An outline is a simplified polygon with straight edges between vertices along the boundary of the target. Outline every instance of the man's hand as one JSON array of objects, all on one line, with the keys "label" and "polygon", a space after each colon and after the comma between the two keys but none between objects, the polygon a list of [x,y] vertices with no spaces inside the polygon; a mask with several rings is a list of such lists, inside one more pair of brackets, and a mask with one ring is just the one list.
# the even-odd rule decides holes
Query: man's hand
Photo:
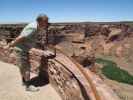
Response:
[{"label": "man's hand", "polygon": [[48,50],[44,50],[46,51],[43,51],[44,56],[49,57],[49,56],[53,56],[54,54],[54,53]]},{"label": "man's hand", "polygon": [[9,50],[10,48],[9,44],[3,47],[5,50]]},{"label": "man's hand", "polygon": [[10,44],[7,45],[2,48],[6,51],[4,52],[10,52],[10,54],[13,50],[13,47],[10,46]]}]

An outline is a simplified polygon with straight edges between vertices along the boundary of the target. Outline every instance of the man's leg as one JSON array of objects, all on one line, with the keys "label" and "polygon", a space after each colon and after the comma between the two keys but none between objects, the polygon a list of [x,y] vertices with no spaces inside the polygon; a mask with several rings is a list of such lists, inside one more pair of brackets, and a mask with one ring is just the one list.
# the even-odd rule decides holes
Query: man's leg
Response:
[{"label": "man's leg", "polygon": [[18,64],[20,71],[21,76],[23,84],[25,85],[29,85],[30,77],[30,65],[28,61],[29,60],[28,57],[28,53],[26,52],[20,51],[22,52],[18,52]]},{"label": "man's leg", "polygon": [[30,85],[30,71],[23,68],[20,68],[20,71],[22,80],[22,84],[28,86]]},{"label": "man's leg", "polygon": [[29,55],[26,51],[26,53],[24,53],[22,59],[21,57],[22,61],[21,59],[22,63],[22,68],[21,72],[22,70],[22,75],[24,80],[23,81],[26,87],[26,90],[29,91],[35,92],[39,90],[39,89],[34,86],[30,84],[30,70],[31,66],[29,60]]},{"label": "man's leg", "polygon": [[31,67],[29,61],[29,56],[27,52],[22,52],[24,51],[20,52],[17,53],[18,56],[17,60],[18,58],[18,64],[20,71],[21,76],[23,85],[27,86],[26,87],[27,92],[28,91],[32,91],[33,92],[38,91],[38,88],[35,87],[30,84],[30,69]]}]

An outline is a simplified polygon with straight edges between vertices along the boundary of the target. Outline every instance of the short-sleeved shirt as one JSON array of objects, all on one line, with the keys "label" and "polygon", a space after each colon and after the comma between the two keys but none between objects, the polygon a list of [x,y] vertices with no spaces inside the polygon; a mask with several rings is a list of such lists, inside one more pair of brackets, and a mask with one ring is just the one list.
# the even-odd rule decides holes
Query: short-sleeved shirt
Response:
[{"label": "short-sleeved shirt", "polygon": [[37,32],[36,34],[37,30],[37,22],[33,22],[33,23],[28,24],[22,31],[20,34],[20,36],[21,36],[25,37],[24,41],[23,41],[15,46],[21,50],[26,51],[27,51],[33,47],[36,47],[36,41],[35,43],[36,39],[36,36]]},{"label": "short-sleeved shirt", "polygon": [[[52,38],[49,33],[49,35],[46,33],[48,32],[54,27],[50,27],[50,26],[46,29],[38,30],[37,27],[37,25],[38,27],[37,22],[33,22],[33,23],[28,24],[22,31],[20,34],[20,36],[21,36],[25,37],[24,41],[23,41],[15,46],[22,51],[26,51],[26,52],[30,50],[28,49],[39,47],[37,46],[37,42],[39,42],[40,40],[41,44],[41,45],[45,46],[47,42],[46,37],[47,37],[52,41],[54,40]],[[46,36],[47,35],[49,36]]]}]

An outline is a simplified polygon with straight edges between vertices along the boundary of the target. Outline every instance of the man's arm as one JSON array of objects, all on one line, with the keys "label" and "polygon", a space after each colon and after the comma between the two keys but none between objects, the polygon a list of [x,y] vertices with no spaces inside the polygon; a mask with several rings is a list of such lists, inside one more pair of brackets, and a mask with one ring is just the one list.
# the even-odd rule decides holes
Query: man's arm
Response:
[{"label": "man's arm", "polygon": [[10,43],[8,45],[4,46],[4,49],[7,50],[15,46],[17,46],[15,45],[21,42],[26,38],[22,36],[19,36]]},{"label": "man's arm", "polygon": [[37,29],[33,27],[35,26],[31,27],[30,24],[26,26],[22,31],[18,37],[9,44],[9,47],[13,47],[17,45],[15,44],[18,44],[22,42],[23,42],[23,40],[32,34],[32,33]]},{"label": "man's arm", "polygon": [[10,49],[8,48],[13,47],[22,42],[23,42],[23,40],[29,36],[34,32],[36,31],[37,27],[37,25],[35,24],[30,24],[26,26],[22,31],[19,36],[5,47],[5,48]]},{"label": "man's arm", "polygon": [[21,36],[19,36],[14,40],[10,43],[9,42],[9,47],[13,47],[17,45],[15,44],[18,44],[22,42],[25,38],[26,37],[19,35]]}]

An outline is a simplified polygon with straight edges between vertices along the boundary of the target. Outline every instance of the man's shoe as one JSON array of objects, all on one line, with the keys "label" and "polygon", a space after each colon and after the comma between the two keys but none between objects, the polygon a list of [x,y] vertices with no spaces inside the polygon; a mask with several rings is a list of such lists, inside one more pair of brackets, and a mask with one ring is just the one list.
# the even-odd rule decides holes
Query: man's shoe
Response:
[{"label": "man's shoe", "polygon": [[24,77],[23,79],[22,77],[22,86],[29,86],[30,84],[30,79],[29,81],[25,81]]},{"label": "man's shoe", "polygon": [[35,92],[39,91],[39,88],[36,87],[32,85],[26,87],[26,91]]}]

